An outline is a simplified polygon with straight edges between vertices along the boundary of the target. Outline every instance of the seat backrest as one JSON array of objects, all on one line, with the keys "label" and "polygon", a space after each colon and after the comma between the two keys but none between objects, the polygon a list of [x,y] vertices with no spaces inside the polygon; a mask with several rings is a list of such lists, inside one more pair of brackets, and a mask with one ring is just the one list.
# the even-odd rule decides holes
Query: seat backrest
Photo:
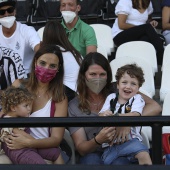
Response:
[{"label": "seat backrest", "polygon": [[72,153],[69,163],[71,164],[75,164],[76,163],[75,152],[75,148],[74,143],[70,135],[70,132],[66,129],[65,128],[64,138],[70,147],[72,152]]},{"label": "seat backrest", "polygon": [[170,92],[170,77],[169,79],[170,73],[170,61],[167,61],[165,66],[164,64],[164,66],[162,72],[161,86],[160,89],[160,100],[163,101],[164,101],[164,99],[167,93]]},{"label": "seat backrest", "polygon": [[[169,108],[170,102],[170,92],[168,92],[165,96],[163,103],[162,114],[162,116],[170,116],[170,108],[169,110],[170,106]],[[162,131],[164,132],[162,133],[169,133],[170,131],[170,126],[167,126],[163,127]]]},{"label": "seat backrest", "polygon": [[79,14],[80,18],[84,19],[88,19],[89,17],[96,18],[97,18],[102,16],[103,0],[82,0],[80,1],[81,9],[79,12]]},{"label": "seat backrest", "polygon": [[32,24],[41,23],[45,23],[50,19],[59,19],[57,18],[61,19],[62,17],[61,18],[60,7],[60,0],[33,0],[33,6],[32,15],[30,17],[30,21]]},{"label": "seat backrest", "polygon": [[18,0],[16,4],[16,9],[17,11],[16,16],[16,20],[22,23],[29,23],[29,18],[31,14],[32,6],[32,0]]},{"label": "seat backrest", "polygon": [[146,91],[145,95],[146,95],[152,98],[155,94],[155,90],[154,77],[153,75],[151,66],[144,60],[142,59],[139,60],[139,59],[135,57],[125,56],[126,57],[116,58],[110,62],[111,70],[112,68],[112,73],[113,77],[112,82],[114,82],[116,81],[115,76],[116,73],[118,68],[127,64],[132,64],[136,63],[137,65],[141,67],[144,73],[144,77],[145,81],[142,86],[143,87],[140,87],[139,91],[144,92]]},{"label": "seat backrest", "polygon": [[162,11],[161,4],[162,0],[151,0],[153,7],[154,10],[152,16],[153,19],[161,19],[162,17]]},{"label": "seat backrest", "polygon": [[117,4],[118,0],[106,0],[106,9],[103,13],[103,20],[115,20],[117,17],[115,13],[115,8]]},{"label": "seat backrest", "polygon": [[136,57],[144,60],[152,66],[153,74],[154,76],[156,71],[157,73],[158,69],[157,62],[156,51],[153,45],[150,43],[142,41],[130,41],[132,42],[128,42],[121,45],[117,48],[116,54],[115,58],[127,56]]},{"label": "seat backrest", "polygon": [[166,47],[165,45],[165,48],[163,56],[162,70],[162,72],[164,68],[164,64],[165,66],[167,62],[170,61],[170,45],[169,43]]},{"label": "seat backrest", "polygon": [[43,35],[44,27],[42,27],[38,29],[37,32],[42,42]]},{"label": "seat backrest", "polygon": [[103,24],[90,24],[90,26],[94,29],[96,36],[97,40],[97,44],[100,46],[103,46],[106,50],[108,55],[110,55],[114,48],[114,45],[112,37],[111,28],[110,26]]},{"label": "seat backrest", "polygon": [[106,51],[105,47],[98,45],[97,50],[98,53],[100,53],[108,59],[107,51]]}]

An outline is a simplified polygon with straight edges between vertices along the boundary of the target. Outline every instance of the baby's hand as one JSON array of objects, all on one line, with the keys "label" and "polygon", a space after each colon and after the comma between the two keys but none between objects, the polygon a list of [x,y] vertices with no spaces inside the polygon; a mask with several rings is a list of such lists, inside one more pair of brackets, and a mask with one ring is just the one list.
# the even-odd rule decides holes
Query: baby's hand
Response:
[{"label": "baby's hand", "polygon": [[100,113],[99,112],[99,116],[113,116],[113,115],[112,111],[108,110],[105,111]]}]

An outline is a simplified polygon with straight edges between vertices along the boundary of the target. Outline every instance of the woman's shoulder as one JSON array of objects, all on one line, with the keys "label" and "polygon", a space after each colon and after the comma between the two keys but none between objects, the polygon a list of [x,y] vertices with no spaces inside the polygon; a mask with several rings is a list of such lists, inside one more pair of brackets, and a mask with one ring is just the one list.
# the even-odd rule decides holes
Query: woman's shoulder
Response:
[{"label": "woman's shoulder", "polygon": [[119,1],[116,6],[115,11],[116,14],[120,13],[119,12],[123,13],[128,14],[132,8],[132,1],[130,0],[119,0]]},{"label": "woman's shoulder", "polygon": [[71,100],[70,100],[68,104],[70,108],[71,107],[78,107],[79,101],[77,96],[75,97]]}]

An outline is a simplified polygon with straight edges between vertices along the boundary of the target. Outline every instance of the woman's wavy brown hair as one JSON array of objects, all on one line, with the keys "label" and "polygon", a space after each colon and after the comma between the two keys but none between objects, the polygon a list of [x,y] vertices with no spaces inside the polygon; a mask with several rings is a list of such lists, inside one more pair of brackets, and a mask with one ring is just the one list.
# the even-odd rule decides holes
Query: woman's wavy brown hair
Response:
[{"label": "woman's wavy brown hair", "polygon": [[[139,0],[132,0],[132,5],[134,9],[141,9],[140,5]],[[151,1],[152,0],[142,0],[142,7],[143,9],[147,9],[148,8]]]},{"label": "woman's wavy brown hair", "polygon": [[30,89],[30,91],[36,94],[38,86],[38,81],[35,74],[35,67],[38,59],[43,55],[49,53],[55,54],[58,58],[59,60],[59,66],[58,71],[54,78],[49,82],[49,86],[47,90],[52,96],[52,99],[56,102],[61,102],[65,96],[65,92],[63,82],[64,71],[63,64],[63,59],[61,51],[59,47],[53,44],[47,44],[45,45],[41,45],[39,50],[35,53],[31,68],[30,78],[28,80],[25,84],[26,87]]},{"label": "woman's wavy brown hair", "polygon": [[66,36],[66,32],[64,28],[61,24],[61,23],[58,22],[54,20],[51,20],[50,22],[49,20],[45,26],[43,34],[43,39],[42,44],[55,44],[60,46],[66,50],[64,51],[70,51],[73,55],[75,59],[79,65],[81,64],[82,60],[80,53],[74,48],[68,39],[67,34]]},{"label": "woman's wavy brown hair", "polygon": [[112,79],[112,73],[110,65],[107,59],[101,54],[97,52],[92,52],[88,54],[87,54],[84,59],[80,67],[77,83],[77,90],[79,101],[79,108],[83,111],[89,113],[90,113],[90,108],[89,103],[87,99],[88,99],[88,88],[85,82],[86,76],[85,78],[85,74],[88,69],[91,65],[95,65],[96,64],[102,67],[107,73],[107,83],[106,85],[101,92],[105,100],[109,92]]}]

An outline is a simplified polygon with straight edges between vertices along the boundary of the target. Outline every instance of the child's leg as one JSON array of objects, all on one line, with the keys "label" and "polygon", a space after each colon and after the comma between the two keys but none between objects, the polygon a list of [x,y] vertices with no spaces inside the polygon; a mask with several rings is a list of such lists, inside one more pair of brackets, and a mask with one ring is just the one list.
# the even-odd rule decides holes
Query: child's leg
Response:
[{"label": "child's leg", "polygon": [[42,157],[38,154],[36,149],[22,148],[24,149],[11,150],[8,148],[7,147],[7,146],[3,141],[2,146],[3,150],[4,150],[6,155],[9,157],[13,164],[46,164],[46,163]]},{"label": "child's leg", "polygon": [[41,158],[52,161],[54,164],[64,164],[64,161],[61,155],[61,151],[60,148],[51,148],[47,149],[38,149],[38,153],[43,157]]},{"label": "child's leg", "polygon": [[148,152],[143,151],[141,152],[140,152],[134,157],[138,159],[139,165],[152,165],[152,162],[150,156]]},{"label": "child's leg", "polygon": [[63,159],[61,154],[60,154],[57,159],[57,160],[52,163],[56,164],[65,164],[64,160]]}]

